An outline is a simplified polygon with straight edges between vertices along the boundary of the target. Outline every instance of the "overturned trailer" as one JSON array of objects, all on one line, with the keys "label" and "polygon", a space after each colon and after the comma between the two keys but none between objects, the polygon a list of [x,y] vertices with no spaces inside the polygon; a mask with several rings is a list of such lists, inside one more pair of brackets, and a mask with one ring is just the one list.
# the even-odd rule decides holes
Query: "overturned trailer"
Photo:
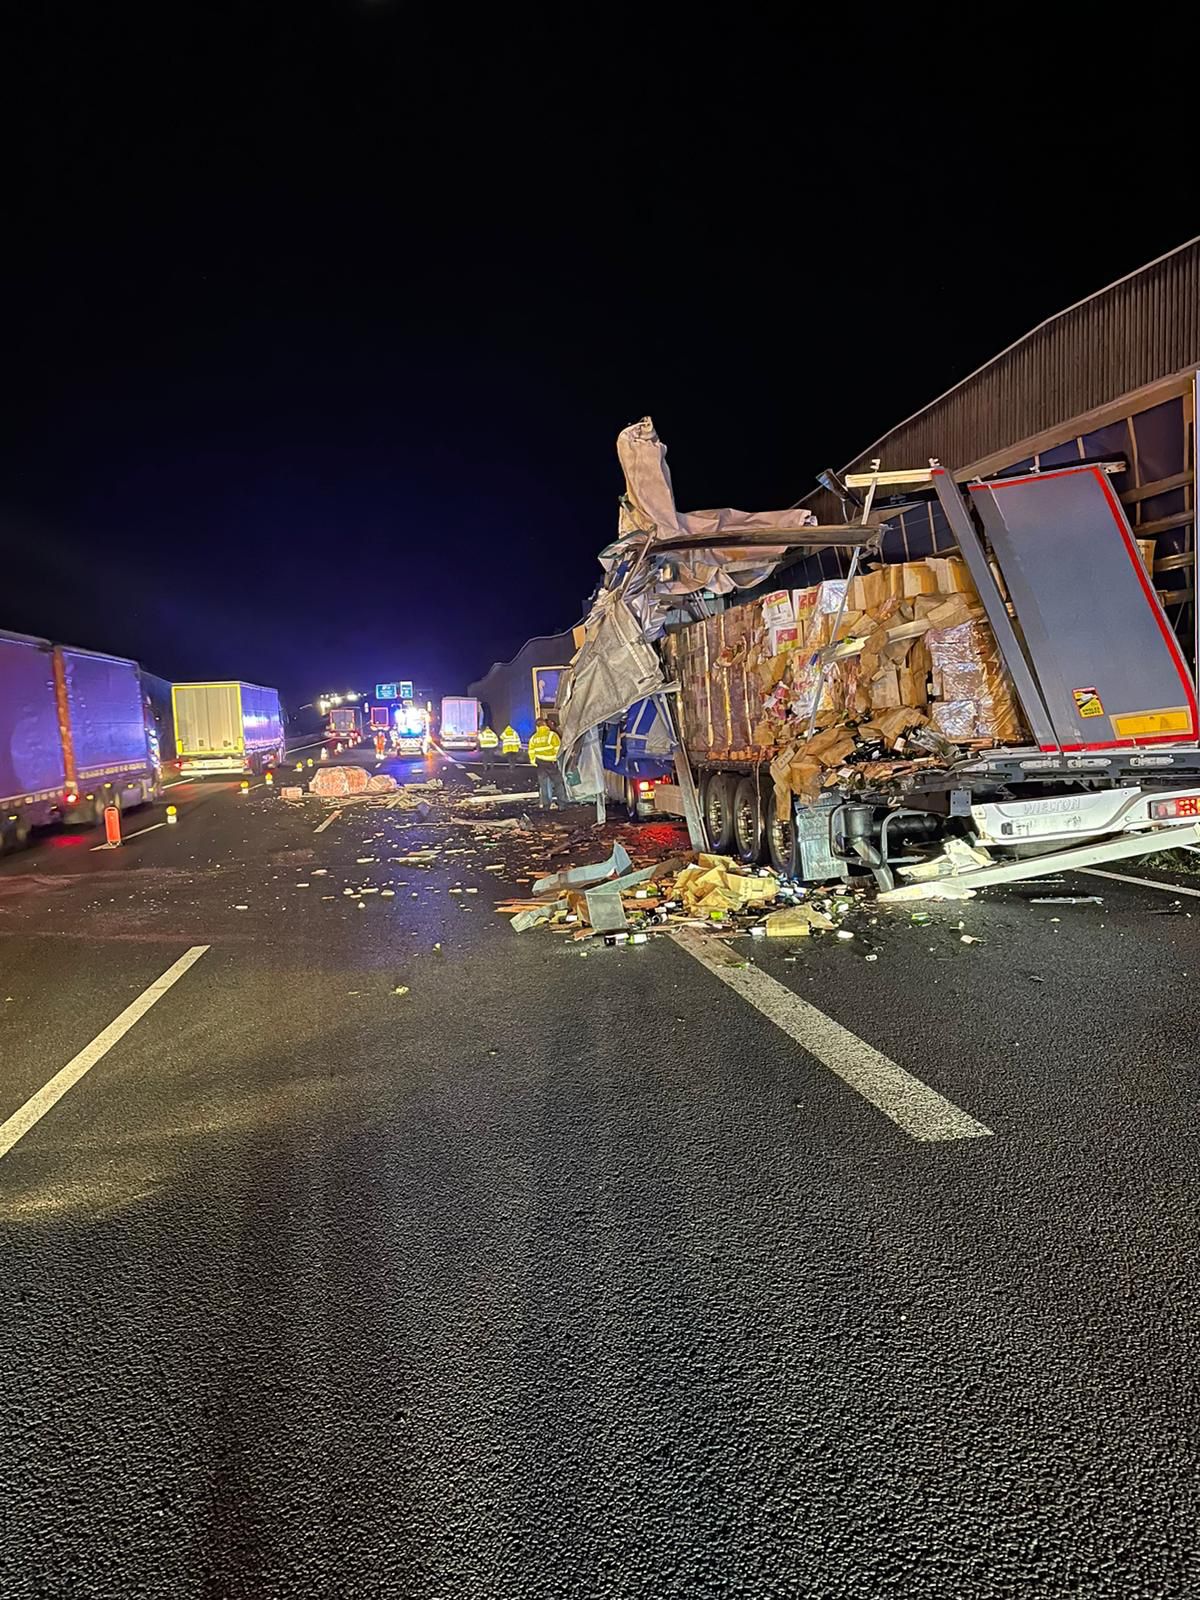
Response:
[{"label": "overturned trailer", "polygon": [[[1200,777],[1195,670],[1157,592],[1113,481],[1127,466],[1120,456],[979,477],[964,484],[937,464],[884,473],[877,462],[837,482],[848,520],[821,524],[799,512],[675,514],[660,444],[644,422],[639,443],[658,447],[660,476],[652,495],[627,471],[630,489],[619,542],[603,555],[607,576],[563,700],[563,740],[578,777],[591,730],[625,705],[653,695],[673,729],[685,778],[674,792],[692,807],[693,838],[813,882],[870,871],[884,891],[952,839],[967,845],[953,870],[971,884],[1031,876],[1200,841]],[[843,577],[763,596],[762,580],[808,542],[844,550]],[[888,536],[907,519],[934,515],[949,535],[935,556],[889,561]],[[710,596],[739,587],[755,557],[766,565],[751,596],[717,611]]]}]

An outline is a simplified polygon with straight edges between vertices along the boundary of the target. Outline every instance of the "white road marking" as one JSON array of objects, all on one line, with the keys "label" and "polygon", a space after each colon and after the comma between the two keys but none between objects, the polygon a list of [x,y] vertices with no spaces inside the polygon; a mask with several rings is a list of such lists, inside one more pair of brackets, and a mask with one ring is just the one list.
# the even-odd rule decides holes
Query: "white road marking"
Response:
[{"label": "white road marking", "polygon": [[1109,879],[1133,885],[1153,888],[1174,895],[1181,895],[1200,898],[1200,889],[1191,888],[1101,869],[1079,869],[1082,874]]},{"label": "white road marking", "polygon": [[[160,822],[135,831],[135,832],[123,836],[123,843],[127,841],[166,826],[166,824]],[[111,846],[106,843],[91,847],[92,852],[103,849],[117,848],[117,846]]]},{"label": "white road marking", "polygon": [[161,786],[164,790],[192,782],[192,779],[178,779]]},{"label": "white road marking", "polygon": [[672,935],[678,945],[913,1138],[924,1141],[943,1141],[990,1136],[992,1131],[756,966],[744,966],[726,944],[681,928]]},{"label": "white road marking", "polygon": [[21,1138],[82,1078],[195,963],[210,947],[206,945],[191,948],[133,1001],[99,1034],[0,1126],[0,1158],[6,1155]]},{"label": "white road marking", "polygon": [[329,815],[325,820],[314,829],[314,833],[321,833],[342,815],[342,811],[340,808]]},{"label": "white road marking", "polygon": [[459,761],[435,741],[431,741],[433,748],[445,759],[449,761],[468,776],[472,781],[478,782],[482,781],[481,776],[463,763]]}]

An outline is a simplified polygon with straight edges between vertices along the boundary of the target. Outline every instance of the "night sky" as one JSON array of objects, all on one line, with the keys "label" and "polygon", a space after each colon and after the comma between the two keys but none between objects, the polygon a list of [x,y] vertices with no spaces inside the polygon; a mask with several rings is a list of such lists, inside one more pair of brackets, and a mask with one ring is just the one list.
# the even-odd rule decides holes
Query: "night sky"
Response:
[{"label": "night sky", "polygon": [[1004,51],[970,54],[949,9],[872,23],[869,12],[663,8],[468,9],[361,0],[324,4],[46,4],[6,6],[0,37],[5,113],[3,423],[0,439],[0,626],[132,655],[164,677],[238,676],[279,686],[295,704],[324,688],[405,676],[451,692],[535,635],[577,621],[616,521],[618,429],[649,412],[667,443],[680,506],[781,507],[1041,319],[1200,231],[1182,100],[1158,78],[1153,109],[1125,118],[1126,61],[1025,45],[1026,25],[1012,20]]}]

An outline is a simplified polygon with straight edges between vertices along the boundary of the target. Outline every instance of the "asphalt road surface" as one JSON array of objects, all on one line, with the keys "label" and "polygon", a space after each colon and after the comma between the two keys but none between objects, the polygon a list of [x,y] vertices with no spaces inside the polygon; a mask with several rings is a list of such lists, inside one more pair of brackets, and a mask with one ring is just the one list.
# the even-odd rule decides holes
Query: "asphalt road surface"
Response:
[{"label": "asphalt road surface", "polygon": [[[128,816],[122,849],[100,852],[96,834],[52,836],[0,869],[0,1595],[24,1597],[412,1597],[416,1600],[719,1597],[1185,1597],[1199,1593],[1196,944],[1200,898],[1106,878],[994,892],[975,903],[858,922],[854,940],[588,948],[537,929],[518,937],[492,908],[512,887],[442,831],[400,813],[287,805],[274,790],[214,782],[173,788],[179,823]],[[435,760],[387,769],[467,787],[463,769]],[[1102,894],[1102,904],[1033,905],[1044,893]],[[441,842],[432,866],[396,859]]]}]

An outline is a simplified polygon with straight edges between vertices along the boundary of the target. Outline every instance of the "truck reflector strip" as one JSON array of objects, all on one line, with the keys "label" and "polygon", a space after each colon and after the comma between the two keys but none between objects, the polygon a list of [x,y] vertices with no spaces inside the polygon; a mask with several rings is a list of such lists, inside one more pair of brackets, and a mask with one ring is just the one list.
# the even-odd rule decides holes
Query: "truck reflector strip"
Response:
[{"label": "truck reflector strip", "polygon": [[1134,714],[1114,715],[1110,718],[1114,732],[1118,737],[1131,738],[1152,735],[1178,734],[1185,738],[1190,737],[1191,719],[1186,706],[1162,710],[1148,711]]}]

